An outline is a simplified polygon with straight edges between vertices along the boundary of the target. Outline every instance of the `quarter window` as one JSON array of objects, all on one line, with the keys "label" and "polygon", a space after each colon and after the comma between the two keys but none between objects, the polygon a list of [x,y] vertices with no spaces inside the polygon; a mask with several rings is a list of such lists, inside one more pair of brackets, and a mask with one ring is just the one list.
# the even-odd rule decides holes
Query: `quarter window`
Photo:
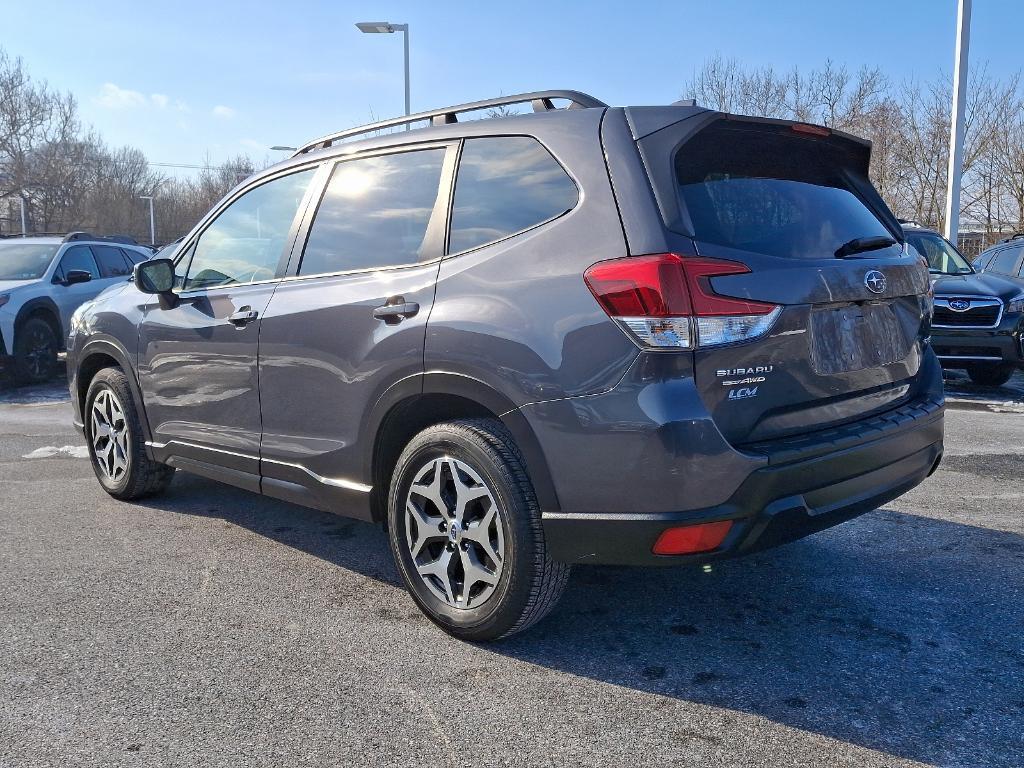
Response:
[{"label": "quarter window", "polygon": [[997,253],[986,271],[990,271],[1007,275],[1011,275],[1015,273],[1016,265],[1021,249],[1011,247]]},{"label": "quarter window", "polygon": [[431,220],[442,222],[443,212],[435,212],[446,149],[440,148],[354,159],[340,162],[335,166],[312,224],[299,270],[302,276],[416,263],[424,257],[424,247]]},{"label": "quarter window", "polygon": [[201,234],[195,246],[184,287],[192,289],[251,283],[276,277],[278,266],[288,244],[288,235],[315,168],[269,181],[247,192],[228,206]]},{"label": "quarter window", "polygon": [[56,274],[60,280],[66,279],[67,273],[73,270],[79,270],[89,272],[93,280],[99,278],[99,273],[90,246],[74,246],[66,251],[62,258]]},{"label": "quarter window", "polygon": [[559,216],[574,208],[578,200],[578,190],[570,177],[539,142],[529,137],[490,137],[465,140],[456,185],[449,248],[451,254],[496,241]]}]

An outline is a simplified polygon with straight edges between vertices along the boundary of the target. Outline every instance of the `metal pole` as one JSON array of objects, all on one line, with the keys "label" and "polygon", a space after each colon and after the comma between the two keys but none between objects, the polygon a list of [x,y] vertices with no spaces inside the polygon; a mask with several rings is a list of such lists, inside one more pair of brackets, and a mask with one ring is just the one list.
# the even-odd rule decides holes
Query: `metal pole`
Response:
[{"label": "metal pole", "polygon": [[154,205],[154,201],[153,197],[149,197],[149,204],[151,232],[151,245],[155,245],[155,226]]},{"label": "metal pole", "polygon": [[947,191],[945,209],[944,234],[951,243],[957,244],[959,223],[963,144],[968,67],[970,27],[972,0],[958,0],[957,23],[954,69],[949,160],[947,178]]},{"label": "metal pole", "polygon": [[27,233],[26,228],[26,217],[25,200],[23,195],[19,195],[20,207],[21,229],[22,235],[25,235]]},{"label": "metal pole", "polygon": [[[403,25],[404,45],[404,72],[405,94],[405,116],[411,115],[410,102],[410,66],[409,43],[409,24]],[[406,130],[410,130],[410,125],[406,123]]]}]

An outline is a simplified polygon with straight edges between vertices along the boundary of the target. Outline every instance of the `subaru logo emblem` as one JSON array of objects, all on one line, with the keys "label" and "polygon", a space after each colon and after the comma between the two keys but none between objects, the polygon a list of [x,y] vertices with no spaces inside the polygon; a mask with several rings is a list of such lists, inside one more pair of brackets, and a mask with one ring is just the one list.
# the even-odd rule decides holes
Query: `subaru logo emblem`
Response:
[{"label": "subaru logo emblem", "polygon": [[971,304],[968,299],[960,298],[953,298],[948,301],[948,305],[951,310],[958,312],[965,312],[970,308]]},{"label": "subaru logo emblem", "polygon": [[885,277],[880,271],[875,270],[871,270],[866,273],[864,280],[865,285],[872,293],[880,294],[884,292],[887,285],[887,281]]}]

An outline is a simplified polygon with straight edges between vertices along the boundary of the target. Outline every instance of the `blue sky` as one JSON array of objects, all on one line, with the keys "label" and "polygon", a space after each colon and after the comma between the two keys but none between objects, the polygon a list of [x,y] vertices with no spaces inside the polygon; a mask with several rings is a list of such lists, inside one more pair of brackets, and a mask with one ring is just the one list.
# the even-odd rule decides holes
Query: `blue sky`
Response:
[{"label": "blue sky", "polygon": [[[216,163],[241,151],[263,160],[272,144],[296,144],[324,133],[403,112],[401,35],[363,35],[354,28],[355,21],[384,20],[411,24],[413,110],[542,88],[576,88],[614,104],[667,103],[680,97],[683,85],[705,59],[718,53],[754,65],[814,67],[830,57],[853,68],[878,65],[893,79],[930,78],[951,71],[955,20],[955,0],[760,0],[559,3],[551,1],[403,2],[172,0],[168,2],[36,0],[4,3],[5,32],[0,41],[9,54],[22,57],[30,73],[76,95],[84,118],[112,144],[138,145],[155,162],[201,163],[207,155]],[[1018,31],[1024,27],[1024,3],[1019,0],[976,0],[972,31],[972,64],[987,62],[992,73],[1006,75],[1022,66]]]}]

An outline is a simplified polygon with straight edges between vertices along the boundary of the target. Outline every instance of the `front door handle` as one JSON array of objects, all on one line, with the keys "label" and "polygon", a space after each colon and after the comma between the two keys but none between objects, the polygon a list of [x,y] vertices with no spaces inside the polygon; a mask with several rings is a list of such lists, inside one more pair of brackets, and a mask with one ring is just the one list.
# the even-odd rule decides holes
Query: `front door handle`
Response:
[{"label": "front door handle", "polygon": [[228,317],[229,322],[237,327],[241,328],[258,318],[258,312],[252,309],[251,306],[245,305]]},{"label": "front door handle", "polygon": [[385,305],[373,309],[373,317],[384,320],[386,324],[391,325],[398,324],[404,319],[413,317],[418,313],[420,308],[418,303],[412,302],[406,302],[403,297],[399,296],[389,298]]}]

